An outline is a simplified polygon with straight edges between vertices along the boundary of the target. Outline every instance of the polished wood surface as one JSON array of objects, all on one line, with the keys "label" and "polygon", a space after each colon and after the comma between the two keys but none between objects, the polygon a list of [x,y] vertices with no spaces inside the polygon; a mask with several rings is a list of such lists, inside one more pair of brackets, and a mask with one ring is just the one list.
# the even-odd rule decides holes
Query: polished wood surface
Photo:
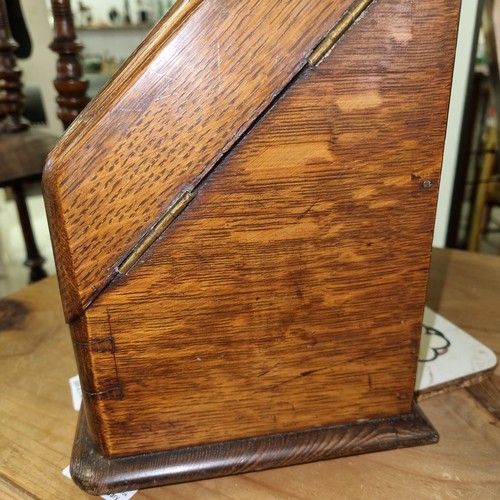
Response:
[{"label": "polished wood surface", "polygon": [[95,452],[95,448],[88,431],[84,413],[81,413],[70,469],[76,484],[85,491],[95,494],[148,488],[152,486],[166,485],[237,474],[353,455],[413,446],[429,445],[438,442],[438,435],[416,406],[413,412],[404,415],[367,421],[362,419],[354,423],[311,429],[300,432],[293,432],[186,448],[165,452],[141,454],[131,457],[108,459]]},{"label": "polished wood surface", "polygon": [[45,190],[55,254],[59,267],[60,283],[67,320],[73,320],[83,312],[117,272],[116,268],[144,235],[172,205],[185,189],[195,187],[244,133],[305,64],[308,56],[352,1],[296,0],[242,2],[238,0],[187,0],[177,3],[110,83],[77,120],[51,155],[45,170]]},{"label": "polished wood surface", "polygon": [[[405,0],[254,2],[210,0],[178,4],[52,152],[43,178],[64,311],[71,330],[83,394],[82,425],[76,443],[92,443],[92,456],[134,462],[141,470],[141,482],[128,481],[132,487],[157,484],[165,475],[181,481],[229,471],[246,471],[342,455],[349,449],[370,451],[374,429],[380,429],[379,442],[390,448],[403,444],[395,421],[415,417],[413,394],[435,208],[443,148],[460,0],[426,0],[409,7]],[[77,451],[71,467],[77,481],[96,493],[118,487],[113,480],[89,485],[82,477],[95,478],[103,463],[93,457],[83,464]],[[412,445],[436,439],[433,429],[415,424]],[[145,453],[163,453],[148,470],[141,457]],[[360,428],[370,429],[370,437],[355,444]],[[335,445],[345,426],[351,426],[344,444]],[[218,467],[212,468],[216,448],[222,446]],[[104,468],[113,476],[118,461]],[[385,425],[396,429],[388,439]],[[250,453],[242,465],[242,449]]]},{"label": "polished wood surface", "polygon": [[[418,344],[445,127],[455,39],[449,21],[456,18],[458,3],[434,0],[408,11],[406,2],[377,2],[319,66],[305,68],[273,106],[203,182],[186,209],[129,271],[113,279],[80,318],[71,324],[86,401],[87,421],[96,446],[105,456],[116,457],[282,433],[410,413]],[[408,93],[421,96],[409,103]],[[393,43],[398,35],[405,43]]]},{"label": "polished wood surface", "polygon": [[[246,499],[325,498],[344,498],[355,499],[376,498],[399,499],[468,498],[497,499],[500,486],[498,462],[500,456],[499,418],[486,410],[466,389],[457,389],[423,401],[421,406],[441,435],[437,445],[370,454],[141,491],[134,498]],[[69,463],[77,414],[72,408],[67,379],[76,373],[70,338],[63,317],[56,281],[52,278],[29,287],[0,302],[0,447],[0,495],[4,498],[91,498],[60,473]],[[434,250],[428,294],[428,304],[487,345],[500,355],[500,318],[498,314],[500,271],[500,258],[446,250]],[[489,384],[498,384],[500,371],[499,367]]]}]

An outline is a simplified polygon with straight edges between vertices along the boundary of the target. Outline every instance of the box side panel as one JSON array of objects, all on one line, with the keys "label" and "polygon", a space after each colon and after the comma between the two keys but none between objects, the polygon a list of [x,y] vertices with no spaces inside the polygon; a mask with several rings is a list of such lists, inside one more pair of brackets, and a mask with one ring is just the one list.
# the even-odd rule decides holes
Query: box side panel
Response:
[{"label": "box side panel", "polygon": [[197,0],[183,3],[198,5],[175,23],[168,16],[153,33],[136,58],[132,58],[106,91],[90,105],[51,156],[44,173],[45,193],[65,312],[68,321],[75,319],[114,276],[116,267],[128,252],[171,205],[182,190],[197,183],[216,163],[304,65],[307,57],[353,0],[255,0],[247,3],[236,0]]},{"label": "box side panel", "polygon": [[410,413],[445,129],[455,38],[457,3],[444,0],[415,2],[379,0],[318,67],[309,67],[203,183],[188,207],[127,275],[115,279],[85,313],[90,337],[114,337],[115,363],[124,398],[114,400],[95,398],[91,401],[99,415],[99,435],[106,454],[116,456],[214,443]]}]

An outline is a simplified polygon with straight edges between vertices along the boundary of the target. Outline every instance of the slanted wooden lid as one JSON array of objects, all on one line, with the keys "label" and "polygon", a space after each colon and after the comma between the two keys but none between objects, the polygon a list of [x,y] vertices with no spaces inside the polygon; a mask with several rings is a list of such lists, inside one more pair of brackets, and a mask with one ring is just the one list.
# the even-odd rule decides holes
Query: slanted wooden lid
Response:
[{"label": "slanted wooden lid", "polygon": [[171,208],[186,191],[193,189],[266,109],[306,63],[309,56],[346,12],[358,14],[372,0],[257,0],[253,2],[210,0],[187,0],[178,2],[168,16],[162,20],[108,85],[78,118],[49,157],[44,174],[44,188],[65,314],[68,322],[79,316],[116,274],[118,267],[155,223]]}]

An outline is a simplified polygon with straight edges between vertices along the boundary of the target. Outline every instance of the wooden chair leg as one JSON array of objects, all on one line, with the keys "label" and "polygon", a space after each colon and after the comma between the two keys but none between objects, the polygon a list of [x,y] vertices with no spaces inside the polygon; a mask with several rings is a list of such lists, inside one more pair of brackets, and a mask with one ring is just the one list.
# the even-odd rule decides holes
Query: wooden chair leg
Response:
[{"label": "wooden chair leg", "polygon": [[30,268],[30,283],[38,281],[46,277],[47,273],[43,268],[43,264],[45,260],[40,254],[36,243],[29,215],[28,209],[26,201],[24,187],[21,185],[14,185],[12,189],[15,199],[26,248],[27,258],[24,264]]}]

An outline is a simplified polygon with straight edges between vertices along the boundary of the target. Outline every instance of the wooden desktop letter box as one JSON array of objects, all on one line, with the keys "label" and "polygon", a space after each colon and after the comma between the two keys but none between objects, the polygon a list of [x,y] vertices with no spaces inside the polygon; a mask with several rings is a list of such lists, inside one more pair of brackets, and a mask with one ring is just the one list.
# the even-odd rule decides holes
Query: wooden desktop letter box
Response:
[{"label": "wooden desktop letter box", "polygon": [[73,454],[72,474],[77,484],[94,493],[179,482],[378,450],[434,442],[438,437],[413,404],[413,391],[447,113],[459,4],[458,0],[195,0],[179,1],[65,135],[47,161],[44,186],[64,308],[70,328],[85,399]]}]

